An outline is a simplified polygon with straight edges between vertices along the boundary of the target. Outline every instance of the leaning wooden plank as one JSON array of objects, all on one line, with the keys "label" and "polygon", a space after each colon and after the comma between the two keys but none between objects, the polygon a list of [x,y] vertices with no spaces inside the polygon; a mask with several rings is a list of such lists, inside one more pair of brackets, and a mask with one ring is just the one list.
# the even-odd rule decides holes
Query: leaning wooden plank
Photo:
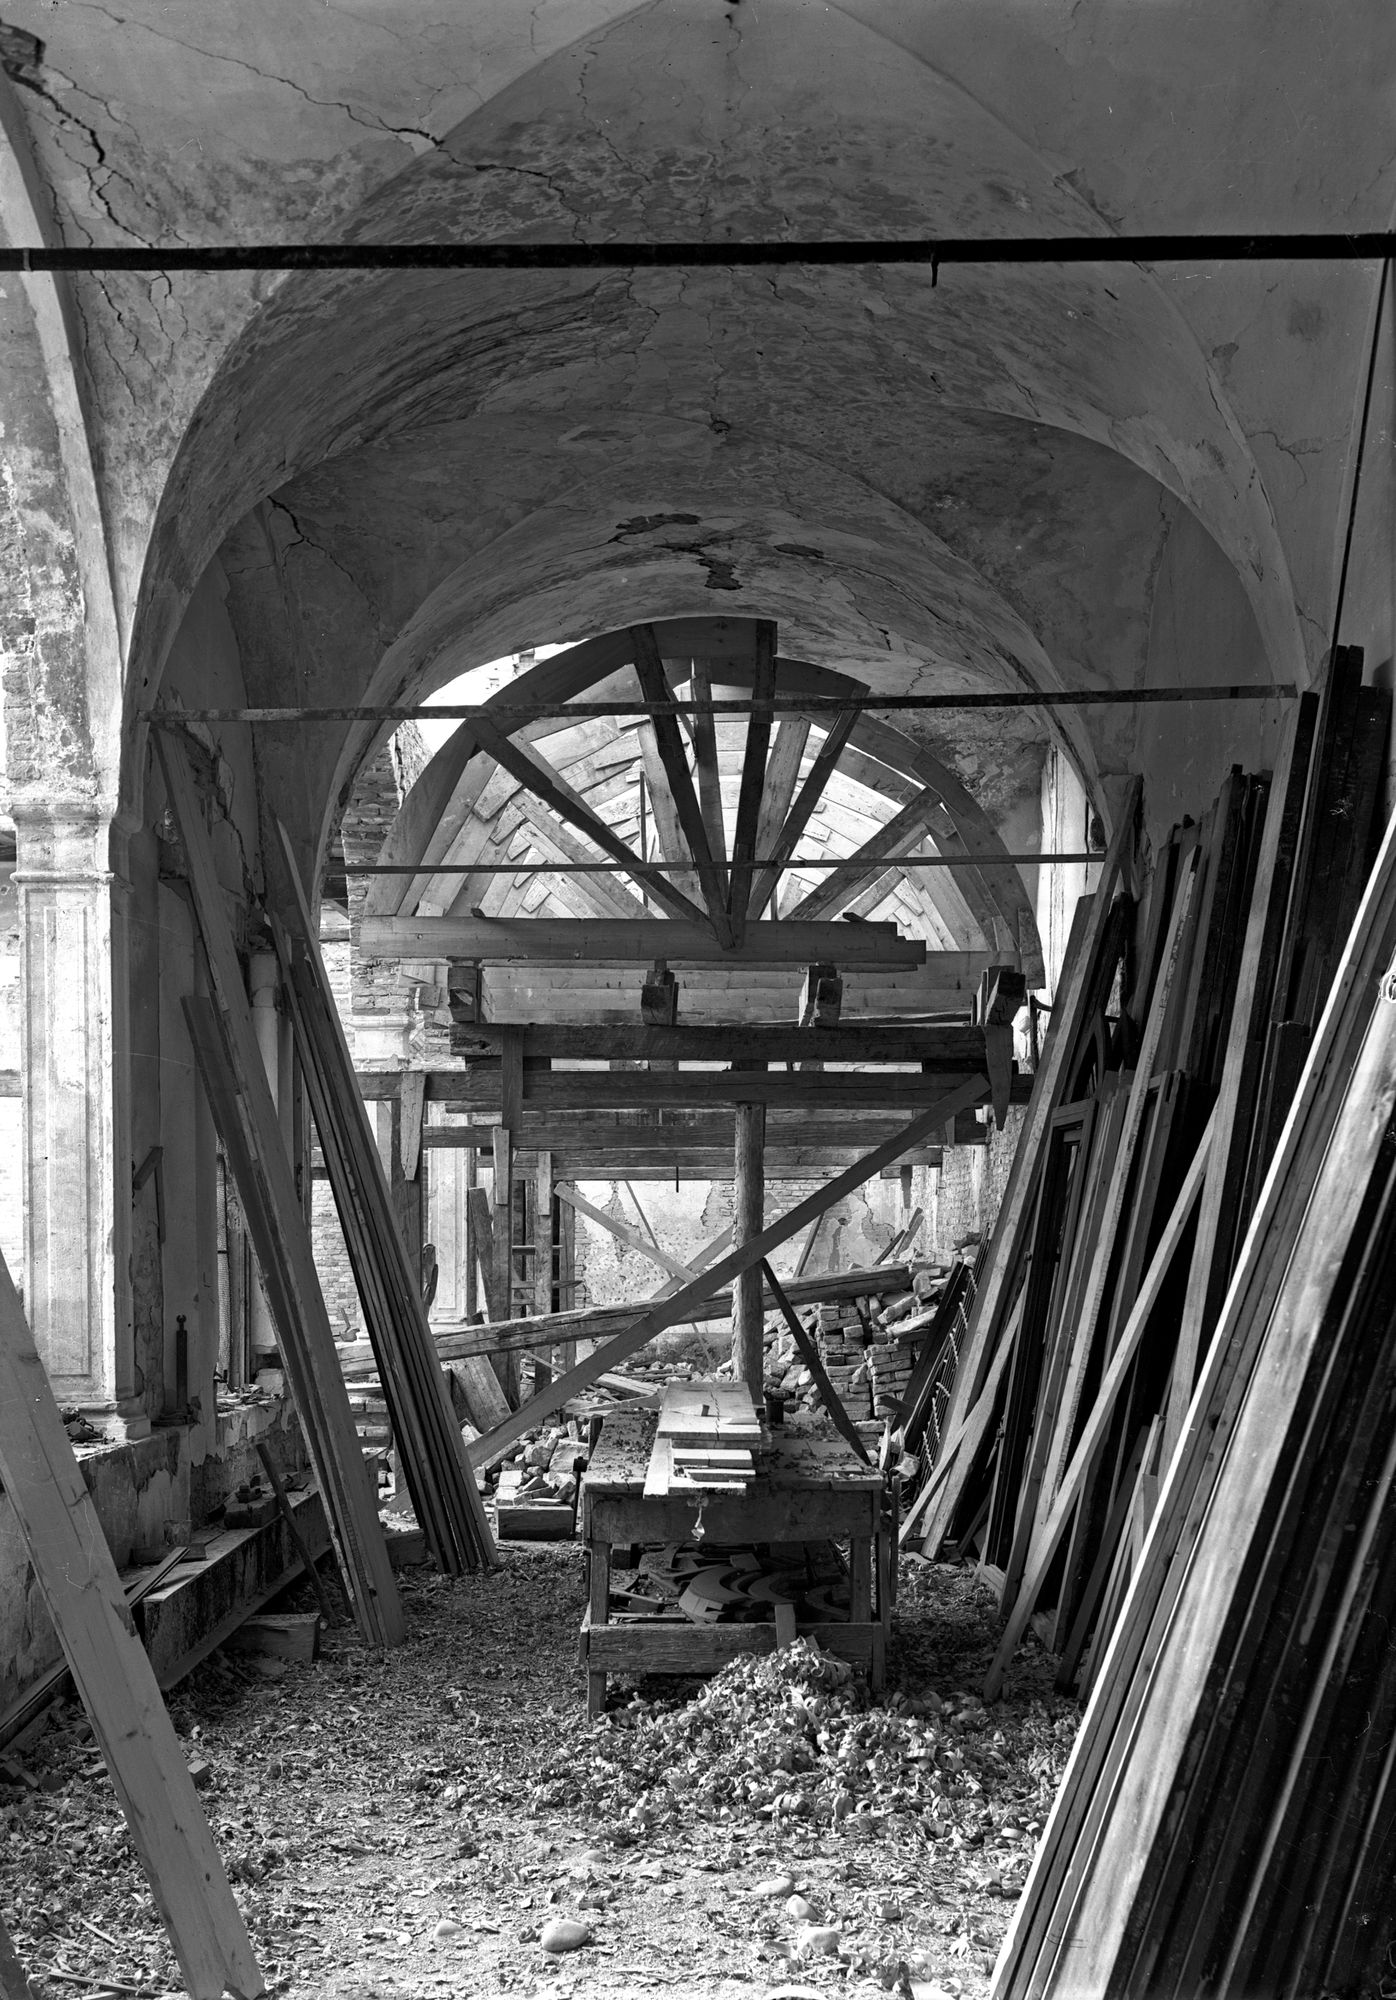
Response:
[{"label": "leaning wooden plank", "polygon": [[[1167,1018],[1197,883],[1197,858],[1195,852],[1179,879],[1162,958],[1124,1112],[1123,1126],[1114,1162],[1106,1212],[1094,1239],[1088,1282],[1076,1322],[1069,1367],[1058,1410],[1043,1414],[1055,1427],[1045,1469],[1049,1495],[1056,1490],[1071,1447],[1085,1371],[1089,1361],[1130,1184],[1135,1151],[1142,1133],[1155,1063]],[[1009,1562],[1009,1590],[1016,1589],[1027,1547]],[[1035,1518],[1037,1494],[1033,1493],[1025,1527]]]},{"label": "leaning wooden plank", "polygon": [[1022,1236],[1031,1223],[1041,1166],[1051,1139],[1052,1120],[1069,1077],[1109,931],[1111,899],[1134,839],[1140,782],[1134,779],[1128,790],[1095,892],[1078,902],[1042,1059],[1034,1076],[1031,1098],[999,1212],[946,1413],[947,1427],[956,1427],[977,1398],[985,1372],[995,1352],[1016,1287]]},{"label": "leaning wooden plank", "polygon": [[1013,1598],[1005,1597],[1006,1625],[984,1685],[985,1698],[994,1698],[1000,1690],[1004,1674],[1035,1607],[1038,1592],[1056,1554],[1095,1453],[1113,1415],[1116,1398],[1140,1346],[1151,1315],[1208,1174],[1218,1120],[1215,1110],[1195,1153],[1070,1460],[1057,1487],[1045,1519],[1035,1526],[1021,1586]]},{"label": "leaning wooden plank", "polygon": [[1166,1465],[1180,1435],[1208,1329],[1214,1324],[1229,1278],[1233,1253],[1245,1220],[1242,1198],[1260,1089],[1260,1067],[1299,831],[1317,705],[1316,696],[1304,695],[1289,716],[1270,787],[1243,952],[1232,1007],[1218,1101],[1218,1153],[1208,1175],[1208,1198],[1199,1214],[1166,1416],[1163,1452]]},{"label": "leaning wooden plank", "polygon": [[502,1448],[668,1326],[690,1317],[692,1308],[705,1301],[731,1279],[754,1266],[823,1211],[874,1176],[957,1111],[979,1100],[987,1086],[984,1077],[977,1077],[910,1122],[903,1131],[723,1257],[691,1283],[653,1306],[616,1337],[557,1379],[494,1432],[470,1446],[471,1463],[477,1463]]},{"label": "leaning wooden plank", "polygon": [[[1300,1510],[1318,1467],[1300,1448],[1312,1416],[1323,1439],[1323,1414],[1349,1401],[1341,1373],[1354,1338],[1347,1319],[1350,1297],[1373,1289],[1364,1231],[1390,1218],[1374,1191],[1389,1188],[1396,1117],[1396,1003],[1378,1000],[1352,1077],[1337,1079],[1338,1117],[1296,1236],[1272,1247],[1287,1267],[1234,1423],[1220,1451],[1217,1474],[1195,1542],[1176,1566],[1178,1594],[1170,1626],[1146,1669],[1128,1754],[1110,1774],[1090,1855],[1054,1925],[1054,1961],[1069,1964],[1076,1991],[1144,1991],[1157,1953],[1192,1961],[1185,1991],[1212,1984],[1196,1967],[1204,1960],[1225,1968],[1215,1990],[1227,1992],[1275,1991],[1268,1979],[1255,1987],[1246,1976],[1248,1907],[1218,1899],[1208,1878],[1210,1866],[1240,1889],[1246,1882],[1244,1841],[1208,1853],[1208,1866],[1169,1866],[1181,1838],[1198,1845],[1219,1831],[1212,1801],[1224,1810],[1226,1783],[1215,1775],[1217,1760],[1236,1760],[1256,1728],[1266,1761],[1282,1760],[1290,1747],[1260,1713],[1244,1668],[1254,1644],[1278,1645],[1283,1621],[1297,1625],[1315,1615],[1332,1572],[1351,1560],[1338,1537],[1306,1546],[1319,1560],[1302,1591],[1292,1578],[1277,1598],[1264,1579],[1283,1563],[1286,1540],[1275,1540],[1281,1506]],[[1309,1635],[1287,1670],[1306,1685],[1322,1652]],[[1209,1927],[1184,1938],[1167,1927],[1176,1907]],[[1244,1624],[1245,1607],[1274,1606],[1273,1621]],[[1376,1302],[1384,1330],[1391,1325],[1384,1273]],[[1379,1398],[1390,1393],[1389,1353],[1375,1378]],[[1279,1696],[1286,1669],[1271,1653],[1272,1688]],[[1365,1732],[1361,1712],[1352,1717],[1352,1749]],[[1233,1647],[1241,1648],[1241,1669],[1234,1679],[1228,1669]]]},{"label": "leaning wooden plank", "polygon": [[190,884],[214,997],[190,996],[184,1007],[212,1111],[229,1153],[281,1343],[281,1349],[359,1630],[370,1643],[399,1644],[406,1630],[374,1497],[369,1489],[300,1201],[256,1038],[209,836],[183,744],[170,731],[160,731],[158,748],[166,789],[187,857]]},{"label": "leaning wooden plank", "polygon": [[1059,1898],[1078,1858],[1096,1838],[1111,1783],[1127,1758],[1147,1679],[1142,1669],[1167,1631],[1176,1604],[1178,1564],[1196,1541],[1209,1504],[1216,1474],[1288,1260],[1275,1250],[1298,1230],[1331,1136],[1335,1111],[1334,1079],[1350,1074],[1370,1018],[1373,995],[1396,948],[1396,823],[1390,821],[1248,1226],[1178,1443],[1169,1462],[1146,1546],[1094,1687],[1090,1711],[1067,1765],[1048,1830],[999,1959],[996,1994],[1040,1994],[1055,1948],[1050,1942]]},{"label": "leaning wooden plank", "polygon": [[273,925],[314,1112],[340,1133],[336,1206],[360,1258],[356,1270],[370,1271],[387,1304],[389,1317],[379,1337],[397,1349],[405,1386],[398,1405],[422,1436],[424,1457],[413,1484],[413,1500],[440,1516],[442,1531],[432,1539],[453,1544],[453,1556],[442,1561],[443,1570],[454,1570],[456,1557],[468,1567],[494,1561],[493,1537],[464,1449],[416,1275],[409,1264],[393,1210],[391,1193],[355,1080],[353,1064],[326,973],[290,839],[279,829],[302,932],[293,946],[281,924]]},{"label": "leaning wooden plank", "polygon": [[245,1928],[145,1650],[133,1632],[119,1577],[7,1268],[0,1257],[0,1475],[60,1642],[101,1750],[188,1988],[200,2000],[223,2000],[226,1991],[248,2000],[266,1990]]},{"label": "leaning wooden plank", "polygon": [[[235,1076],[212,1001],[191,995],[183,1002],[187,1025],[205,1092],[233,1174],[278,1333],[282,1358],[325,1505],[334,1545],[359,1631],[369,1644],[399,1644],[406,1635],[402,1608],[342,1378],[335,1346],[313,1262],[313,1256],[277,1124],[260,1121],[245,1109],[244,1076]],[[245,1087],[255,1103],[255,1083],[264,1076],[259,1070]]]},{"label": "leaning wooden plank", "polygon": [[0,1915],[0,1993],[4,2000],[36,2000],[33,1991],[20,1961],[4,1919]]},{"label": "leaning wooden plank", "polygon": [[931,1476],[906,1520],[924,1520],[919,1529],[922,1553],[933,1557],[948,1531],[994,1417],[1000,1385],[1013,1354],[1021,1325],[1024,1302],[1021,1293],[974,1406],[953,1430],[946,1426],[941,1451]]}]

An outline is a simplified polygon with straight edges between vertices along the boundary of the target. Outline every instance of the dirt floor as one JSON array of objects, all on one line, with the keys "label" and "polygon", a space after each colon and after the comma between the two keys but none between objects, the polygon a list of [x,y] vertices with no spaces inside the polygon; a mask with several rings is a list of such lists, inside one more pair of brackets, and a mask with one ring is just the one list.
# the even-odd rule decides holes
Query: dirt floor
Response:
[{"label": "dirt floor", "polygon": [[[606,1719],[587,1725],[575,1649],[585,1586],[579,1548],[513,1544],[495,1576],[448,1581],[425,1569],[404,1573],[410,1640],[388,1657],[364,1651],[346,1626],[331,1632],[313,1665],[215,1655],[171,1696],[172,1715],[192,1758],[207,1760],[203,1796],[271,1991],[298,2000],[483,2000],[496,1995],[784,1996],[895,1993],[921,2000],[982,1995],[1076,1727],[1077,1707],[1052,1694],[1046,1658],[1029,1650],[1001,1702],[986,1713],[971,1692],[993,1648],[993,1596],[970,1570],[904,1563],[887,1699],[874,1707],[844,1668],[807,1648],[732,1665],[715,1683],[656,1681],[616,1693]],[[19,1781],[0,1790],[0,1903],[41,2000],[105,1992],[158,1996],[183,1990],[82,1711],[69,1704],[22,1753]]]}]

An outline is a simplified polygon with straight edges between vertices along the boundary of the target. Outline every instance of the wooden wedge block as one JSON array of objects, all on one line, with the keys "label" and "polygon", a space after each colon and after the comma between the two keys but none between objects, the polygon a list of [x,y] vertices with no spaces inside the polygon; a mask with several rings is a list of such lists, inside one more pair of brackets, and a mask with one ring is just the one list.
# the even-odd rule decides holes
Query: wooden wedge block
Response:
[{"label": "wooden wedge block", "polygon": [[319,1611],[302,1613],[264,1613],[248,1619],[232,1633],[224,1643],[226,1649],[236,1652],[309,1662],[318,1656],[322,1619]]},{"label": "wooden wedge block", "polygon": [[572,1540],[575,1532],[574,1514],[571,1505],[535,1504],[498,1507],[496,1518],[496,1532],[500,1539],[555,1540]]}]

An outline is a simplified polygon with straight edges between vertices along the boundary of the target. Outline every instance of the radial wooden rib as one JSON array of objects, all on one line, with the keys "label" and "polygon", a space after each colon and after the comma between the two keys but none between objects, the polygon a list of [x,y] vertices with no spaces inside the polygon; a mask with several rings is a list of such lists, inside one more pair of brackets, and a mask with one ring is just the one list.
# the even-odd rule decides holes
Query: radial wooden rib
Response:
[{"label": "radial wooden rib", "polygon": [[[646,718],[634,733],[646,783],[661,857],[667,862],[677,864],[691,861],[691,854],[684,835],[677,809],[660,753],[653,723]],[[671,869],[670,878],[691,900],[701,897],[702,891],[697,874],[690,868],[676,868]]]},{"label": "radial wooden rib", "polygon": [[[687,848],[695,864],[712,928],[720,943],[729,947],[735,938],[726,908],[725,884],[691,774],[678,722],[671,714],[653,717],[653,730],[660,761]],[[672,693],[653,626],[644,625],[633,628],[630,634],[635,669],[645,700],[672,701]]]},{"label": "radial wooden rib", "polygon": [[810,770],[801,786],[770,851],[770,858],[777,864],[763,870],[756,878],[751,895],[752,908],[765,909],[775,891],[786,860],[792,855],[836,767],[856,721],[856,709],[851,706],[847,711],[830,722]]},{"label": "radial wooden rib", "polygon": [[[812,726],[808,717],[795,714],[781,719],[768,761],[755,849],[758,856],[771,855],[789,814]],[[776,887],[775,874],[763,870],[754,880],[746,914],[749,921],[762,918]],[[760,903],[756,899],[757,884],[769,878],[770,885]]]},{"label": "radial wooden rib", "polygon": [[480,747],[560,817],[591,839],[602,851],[623,862],[637,880],[643,880],[652,896],[678,915],[701,923],[703,913],[672,885],[663,874],[648,868],[593,809],[527,745],[518,744],[482,720],[473,725]]},{"label": "radial wooden rib", "polygon": [[787,915],[787,920],[811,920],[837,915],[865,884],[881,875],[884,862],[908,851],[922,840],[942,803],[938,793],[927,787],[870,836],[840,867],[831,871]]},{"label": "radial wooden rib", "polygon": [[729,908],[737,941],[744,935],[753,885],[752,859],[761,851],[757,843],[762,814],[772,727],[772,712],[759,706],[774,695],[776,624],[764,620],[758,624],[756,653],[753,665],[752,698],[757,705],[749,716],[733,842],[729,897]]}]

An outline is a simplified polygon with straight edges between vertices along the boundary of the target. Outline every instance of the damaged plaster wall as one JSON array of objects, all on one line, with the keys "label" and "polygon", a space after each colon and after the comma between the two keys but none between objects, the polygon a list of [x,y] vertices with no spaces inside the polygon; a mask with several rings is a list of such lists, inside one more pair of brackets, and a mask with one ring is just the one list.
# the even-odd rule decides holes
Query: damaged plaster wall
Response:
[{"label": "damaged plaster wall", "polygon": [[[827,1213],[804,1274],[869,1267],[893,1239],[902,1223],[900,1182],[875,1180],[834,1204]],[[729,1182],[682,1182],[677,1190],[668,1182],[645,1181],[632,1184],[662,1248],[687,1264],[732,1221],[732,1189]],[[586,1302],[593,1305],[627,1302],[656,1292],[668,1280],[660,1268],[583,1216],[577,1216],[578,1253],[585,1239]],[[578,1194],[632,1229],[643,1229],[634,1204],[620,1182],[578,1182]],[[764,1214],[767,1225],[821,1188],[818,1181],[779,1181],[767,1185]],[[790,1275],[804,1243],[803,1231],[771,1255],[777,1276]]]}]

